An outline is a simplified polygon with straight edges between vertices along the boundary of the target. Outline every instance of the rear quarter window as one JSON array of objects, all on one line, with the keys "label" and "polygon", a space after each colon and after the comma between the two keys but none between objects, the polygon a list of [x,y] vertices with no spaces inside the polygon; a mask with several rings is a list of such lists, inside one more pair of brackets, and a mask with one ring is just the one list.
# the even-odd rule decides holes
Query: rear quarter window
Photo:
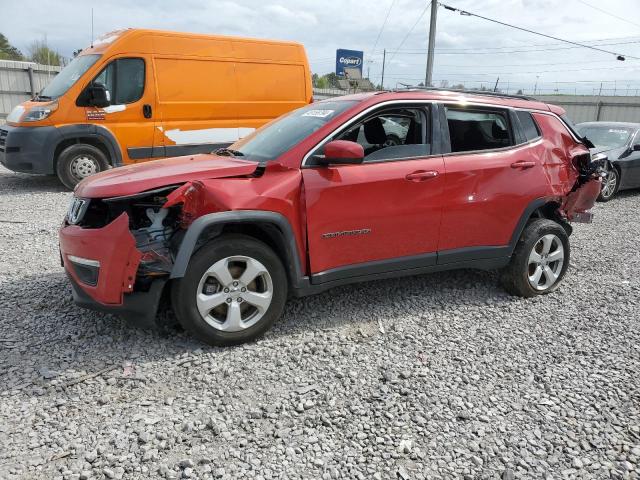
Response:
[{"label": "rear quarter window", "polygon": [[527,141],[530,141],[540,137],[541,135],[540,131],[537,125],[530,112],[524,111],[517,111],[516,114],[518,118],[524,135]]}]

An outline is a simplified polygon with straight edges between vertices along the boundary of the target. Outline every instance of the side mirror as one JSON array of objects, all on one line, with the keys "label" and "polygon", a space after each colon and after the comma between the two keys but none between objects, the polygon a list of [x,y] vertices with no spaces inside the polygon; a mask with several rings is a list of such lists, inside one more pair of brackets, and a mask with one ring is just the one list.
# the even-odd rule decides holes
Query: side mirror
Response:
[{"label": "side mirror", "polygon": [[110,100],[110,93],[108,89],[103,85],[99,84],[92,84],[87,89],[88,99],[88,103],[92,106],[102,108],[109,106],[111,104]]},{"label": "side mirror", "polygon": [[633,144],[632,150],[635,151],[640,151],[640,144],[635,144],[634,146]]},{"label": "side mirror", "polygon": [[335,140],[328,143],[324,146],[324,157],[318,158],[319,163],[327,165],[332,164],[358,164],[363,162],[364,158],[364,151],[363,146],[355,142],[344,140]]}]

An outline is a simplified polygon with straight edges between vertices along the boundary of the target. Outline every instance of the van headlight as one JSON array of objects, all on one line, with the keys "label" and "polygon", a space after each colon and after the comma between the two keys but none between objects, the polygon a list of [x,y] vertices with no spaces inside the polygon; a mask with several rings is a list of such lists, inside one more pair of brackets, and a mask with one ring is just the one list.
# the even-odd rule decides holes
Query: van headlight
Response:
[{"label": "van headlight", "polygon": [[39,121],[45,119],[51,115],[58,107],[58,102],[53,102],[48,104],[44,105],[35,106],[27,110],[25,114],[22,117],[20,121],[25,122]]}]

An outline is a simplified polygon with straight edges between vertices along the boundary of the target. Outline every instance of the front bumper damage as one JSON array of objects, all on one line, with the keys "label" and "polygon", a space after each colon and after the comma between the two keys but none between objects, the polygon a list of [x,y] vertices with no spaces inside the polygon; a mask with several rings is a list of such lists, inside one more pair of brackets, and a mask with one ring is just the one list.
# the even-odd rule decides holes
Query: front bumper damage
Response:
[{"label": "front bumper damage", "polygon": [[123,213],[112,222],[101,228],[86,229],[76,225],[64,224],[60,231],[60,251],[63,265],[72,285],[74,301],[81,307],[117,314],[142,327],[149,327],[153,326],[164,285],[169,277],[156,277],[146,284],[144,289],[134,291],[137,281],[136,277],[143,254],[136,246],[136,240],[129,228],[129,218],[127,213]]}]

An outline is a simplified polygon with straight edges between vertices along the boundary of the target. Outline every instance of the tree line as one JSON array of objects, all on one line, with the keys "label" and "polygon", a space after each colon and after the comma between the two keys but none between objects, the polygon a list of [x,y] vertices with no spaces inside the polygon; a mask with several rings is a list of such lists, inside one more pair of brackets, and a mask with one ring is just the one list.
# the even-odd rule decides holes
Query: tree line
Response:
[{"label": "tree line", "polygon": [[44,40],[37,40],[32,42],[28,48],[28,54],[24,54],[16,47],[11,44],[5,35],[0,32],[0,60],[30,61],[40,64],[58,66],[63,65],[65,61],[64,57],[58,52],[48,47]]}]

